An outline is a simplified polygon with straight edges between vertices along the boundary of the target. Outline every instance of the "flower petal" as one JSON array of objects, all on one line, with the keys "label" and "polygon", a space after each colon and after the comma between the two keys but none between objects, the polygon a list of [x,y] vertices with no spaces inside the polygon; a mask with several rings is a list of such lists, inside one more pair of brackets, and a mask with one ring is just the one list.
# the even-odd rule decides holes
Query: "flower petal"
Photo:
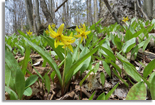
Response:
[{"label": "flower petal", "polygon": [[75,35],[73,36],[78,38],[81,37],[81,34],[77,35]]},{"label": "flower petal", "polygon": [[64,26],[64,24],[60,24],[62,25],[58,28],[58,32],[57,32],[60,36],[62,34]]},{"label": "flower petal", "polygon": [[92,31],[87,31],[86,30],[85,35],[87,35]]},{"label": "flower petal", "polygon": [[73,51],[73,49],[71,45],[68,45],[68,49],[69,48],[72,53]]},{"label": "flower petal", "polygon": [[80,43],[82,43],[83,39],[83,37],[81,37],[81,39]]},{"label": "flower petal", "polygon": [[86,31],[86,27],[84,23],[83,25],[83,31],[85,32]]}]

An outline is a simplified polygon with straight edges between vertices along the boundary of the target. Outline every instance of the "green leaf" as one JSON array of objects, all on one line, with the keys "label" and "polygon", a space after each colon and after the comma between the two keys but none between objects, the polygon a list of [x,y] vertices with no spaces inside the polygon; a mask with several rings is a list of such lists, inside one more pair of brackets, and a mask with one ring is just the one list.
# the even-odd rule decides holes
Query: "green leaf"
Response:
[{"label": "green leaf", "polygon": [[104,86],[105,80],[105,76],[103,72],[101,72],[100,77],[102,85],[103,86]]},{"label": "green leaf", "polygon": [[22,69],[21,69],[25,76],[27,67],[29,61],[29,57],[31,52],[31,50],[29,46],[26,46],[26,50],[24,58],[22,65]]},{"label": "green leaf", "polygon": [[50,76],[53,82],[54,82],[54,78],[56,73],[54,72],[56,71],[53,71]]},{"label": "green leaf", "polygon": [[103,18],[101,18],[101,19],[90,27],[90,30],[95,30],[95,28],[100,22]]},{"label": "green leaf", "polygon": [[65,76],[68,72],[70,67],[71,67],[72,63],[72,57],[70,52],[68,52],[66,60],[66,61],[65,71],[63,71],[64,73]]},{"label": "green leaf", "polygon": [[117,37],[119,36],[115,36],[114,39],[114,43],[117,47],[120,51],[121,50],[123,43],[123,41],[122,43],[120,38]]},{"label": "green leaf", "polygon": [[44,76],[45,80],[45,86],[49,94],[50,90],[50,80],[46,72]]},{"label": "green leaf", "polygon": [[17,70],[16,72],[15,83],[16,92],[17,92],[19,99],[21,99],[23,95],[25,88],[25,80],[23,72],[21,70]]},{"label": "green leaf", "polygon": [[90,70],[87,74],[80,82],[80,86],[82,86],[83,83],[93,70],[94,69]]},{"label": "green leaf", "polygon": [[123,62],[123,66],[126,73],[132,77],[132,78],[138,82],[142,81],[140,80],[142,79],[138,76],[140,75],[136,75],[138,74],[134,72],[137,72],[136,68],[131,64],[126,62]]},{"label": "green leaf", "polygon": [[[21,70],[17,62],[12,53],[6,50],[5,51],[5,73],[9,73],[4,75],[6,75],[5,79],[7,76],[8,78],[4,81],[7,83],[7,87],[8,86],[14,90],[15,92],[15,82],[16,72],[17,70]],[[9,75],[10,77],[8,77]]]},{"label": "green leaf", "polygon": [[34,83],[38,80],[38,76],[36,75],[32,75],[28,77],[25,83],[25,89],[32,85]]},{"label": "green leaf", "polygon": [[43,78],[40,74],[36,69],[34,66],[34,69],[35,71],[42,80],[44,82],[45,82]]},{"label": "green leaf", "polygon": [[72,57],[72,62],[77,61],[78,57],[77,54],[78,56],[78,52],[79,46],[77,46],[74,51]]},{"label": "green leaf", "polygon": [[117,56],[116,57],[122,62],[127,61],[125,62],[129,62],[127,58],[124,57],[120,54],[116,52]]},{"label": "green leaf", "polygon": [[106,100],[105,93],[104,92],[98,96],[97,100]]},{"label": "green leaf", "polygon": [[155,76],[154,76],[151,82],[150,89],[152,100],[155,100]]},{"label": "green leaf", "polygon": [[122,50],[124,53],[128,53],[136,44],[136,38],[133,38],[127,41],[123,44]]},{"label": "green leaf", "polygon": [[111,78],[111,71],[109,65],[104,61],[102,61],[104,69]]},{"label": "green leaf", "polygon": [[27,96],[31,96],[32,94],[32,90],[29,86],[24,92],[23,94]]},{"label": "green leaf", "polygon": [[94,34],[93,36],[93,33],[90,33],[88,36],[87,40],[86,38],[86,45],[84,46],[88,47],[88,46],[91,42],[93,38]]},{"label": "green leaf", "polygon": [[[91,59],[91,56],[89,57],[83,62],[74,70],[73,75],[78,71],[81,71],[81,73],[85,71],[88,67]],[[84,47],[84,48],[80,54],[79,59],[80,59],[86,55],[89,51],[90,50],[86,47]]]},{"label": "green leaf", "polygon": [[96,91],[95,90],[89,98],[89,100],[92,100],[94,96]]},{"label": "green leaf", "polygon": [[124,83],[127,87],[129,87],[128,83],[123,80],[118,74],[115,69],[113,69],[113,73]]},{"label": "green leaf", "polygon": [[155,75],[155,72],[151,73],[151,74],[148,81],[149,81],[150,84],[152,80]]},{"label": "green leaf", "polygon": [[115,62],[116,59],[113,53],[107,49],[101,46],[101,48],[111,59]]},{"label": "green leaf", "polygon": [[113,66],[119,73],[120,75],[122,71],[120,67],[114,63],[112,62],[110,62]]},{"label": "green leaf", "polygon": [[57,65],[50,55],[48,54],[50,53],[46,52],[41,48],[27,39],[28,38],[24,38],[25,40],[26,41],[27,41],[30,46],[40,54],[43,58],[44,59],[46,60],[56,73],[58,77],[60,83],[62,86],[62,81],[60,72]]},{"label": "green leaf", "polygon": [[[10,80],[11,82],[11,70],[9,70],[9,66],[8,68],[7,64],[5,64],[5,84],[9,87],[10,84],[11,86],[10,82],[11,84]],[[14,85],[13,83],[12,85]]]},{"label": "green leaf", "polygon": [[[65,82],[68,83],[68,82],[71,78],[73,75],[75,69],[89,57],[97,51],[99,47],[97,47],[95,48],[88,53],[77,61],[73,64],[68,72],[65,76]],[[77,70],[76,72],[78,72]]]},{"label": "green leaf", "polygon": [[152,37],[151,35],[149,38],[145,40],[145,42],[143,46],[143,52],[145,50]]},{"label": "green leaf", "polygon": [[118,86],[119,84],[118,82],[108,93],[105,97],[105,100],[108,100],[111,95],[115,90]]},{"label": "green leaf", "polygon": [[9,87],[5,86],[5,90],[9,95],[10,93],[10,99],[13,100],[17,100],[18,98],[17,94],[11,89]]},{"label": "green leaf", "polygon": [[147,93],[146,88],[144,82],[139,82],[137,83],[133,86],[132,86],[127,95],[126,100],[146,100],[146,97]]},{"label": "green leaf", "polygon": [[130,40],[133,36],[132,32],[128,29],[127,31],[126,29],[126,35],[125,33],[124,40],[126,41]]},{"label": "green leaf", "polygon": [[155,70],[155,59],[151,61],[145,68],[143,72],[143,75],[145,79],[153,70],[154,68]]}]

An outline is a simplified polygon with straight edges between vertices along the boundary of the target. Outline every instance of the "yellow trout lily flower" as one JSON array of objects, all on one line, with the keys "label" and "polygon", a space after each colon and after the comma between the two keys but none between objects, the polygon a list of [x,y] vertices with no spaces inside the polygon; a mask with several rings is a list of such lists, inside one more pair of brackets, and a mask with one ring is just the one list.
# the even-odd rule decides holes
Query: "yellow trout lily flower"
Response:
[{"label": "yellow trout lily flower", "polygon": [[31,36],[32,34],[33,33],[29,31],[31,30],[27,31],[27,34]]},{"label": "yellow trout lily flower", "polygon": [[48,27],[50,36],[55,39],[54,41],[54,45],[56,49],[58,46],[59,45],[61,45],[61,43],[65,43],[66,42],[67,44],[66,40],[71,39],[73,39],[73,37],[69,37],[65,36],[62,34],[64,26],[64,24],[60,24],[62,25],[59,27],[57,32],[53,31],[53,30],[50,25]]},{"label": "yellow trout lily flower", "polygon": [[[72,37],[73,33],[71,33],[68,40],[66,40],[62,43],[59,45],[64,45],[63,48],[64,48],[68,47],[72,53],[73,51],[73,49],[71,44],[75,42],[75,38]],[[72,39],[71,40],[71,38],[72,38]]]},{"label": "yellow trout lily flower", "polygon": [[125,22],[129,20],[127,15],[126,19],[124,16],[122,21]]},{"label": "yellow trout lily flower", "polygon": [[86,27],[84,23],[81,29],[79,29],[79,34],[77,35],[73,35],[78,38],[81,37],[81,42],[80,42],[81,44],[84,38],[86,39],[88,34],[92,31],[86,31]]}]

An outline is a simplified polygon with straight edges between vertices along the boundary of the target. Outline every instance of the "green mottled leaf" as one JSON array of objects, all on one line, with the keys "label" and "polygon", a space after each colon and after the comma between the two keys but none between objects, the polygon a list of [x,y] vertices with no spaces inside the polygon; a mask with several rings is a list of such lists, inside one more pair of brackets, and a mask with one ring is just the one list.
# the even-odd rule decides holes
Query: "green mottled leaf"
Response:
[{"label": "green mottled leaf", "polygon": [[137,83],[133,86],[132,86],[127,95],[126,100],[146,100],[146,97],[147,93],[146,88],[144,82],[139,82]]},{"label": "green mottled leaf", "polygon": [[45,86],[49,94],[50,90],[50,80],[46,72],[44,76],[45,80]]},{"label": "green mottled leaf", "polygon": [[111,95],[115,90],[118,86],[119,84],[118,82],[108,93],[105,98],[105,100],[108,100]]},{"label": "green mottled leaf", "polygon": [[100,77],[102,85],[103,86],[104,86],[105,80],[105,76],[103,72],[100,73]]},{"label": "green mottled leaf", "polygon": [[126,73],[132,77],[134,79],[139,82],[141,81],[141,79],[138,74],[137,76],[137,73],[134,73],[138,71],[136,69],[132,64],[125,62],[123,62],[123,66]]},{"label": "green mottled leaf", "polygon": [[105,94],[104,92],[98,96],[97,100],[106,100],[105,97],[106,99]]},{"label": "green mottled leaf", "polygon": [[92,100],[94,96],[96,91],[95,90],[89,98],[89,100]]},{"label": "green mottled leaf", "polygon": [[143,72],[143,76],[146,78],[153,70],[154,68],[155,70],[155,59],[151,61],[145,68]]},{"label": "green mottled leaf", "polygon": [[109,65],[104,61],[102,61],[104,69],[111,78],[111,71]]},{"label": "green mottled leaf", "polygon": [[23,94],[27,96],[31,96],[32,94],[32,90],[29,86],[24,92]]},{"label": "green mottled leaf", "polygon": [[155,75],[152,80],[150,85],[150,89],[152,100],[155,100]]},{"label": "green mottled leaf", "polygon": [[23,95],[25,88],[25,80],[23,72],[21,70],[17,70],[16,72],[15,83],[16,92],[17,92],[19,99],[21,99]]},{"label": "green mottled leaf", "polygon": [[136,44],[136,38],[133,38],[127,41],[123,44],[122,50],[124,53],[128,53]]},{"label": "green mottled leaf", "polygon": [[38,77],[37,75],[33,75],[29,76],[25,83],[25,90],[27,88],[37,81]]}]

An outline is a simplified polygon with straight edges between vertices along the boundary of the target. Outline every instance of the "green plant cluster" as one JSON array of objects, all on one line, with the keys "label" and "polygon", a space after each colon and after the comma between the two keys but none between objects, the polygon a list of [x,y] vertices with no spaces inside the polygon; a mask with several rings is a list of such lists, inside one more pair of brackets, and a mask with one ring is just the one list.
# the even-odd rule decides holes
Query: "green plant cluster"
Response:
[{"label": "green plant cluster", "polygon": [[[151,38],[155,38],[153,35],[149,36],[148,33],[153,29],[155,29],[155,19],[151,21],[147,21],[145,22],[141,20],[137,20],[134,17],[129,23],[128,21],[122,26],[116,23],[107,27],[103,27],[99,24],[102,19],[101,19],[96,23],[89,27],[85,29],[91,31],[83,43],[80,43],[79,40],[74,41],[73,52],[67,50],[62,48],[62,46],[54,47],[54,39],[52,38],[44,32],[44,34],[40,36],[33,35],[29,36],[22,32],[18,31],[20,35],[5,36],[5,91],[9,93],[11,99],[22,99],[23,95],[27,95],[27,96],[31,95],[32,90],[29,86],[36,82],[39,76],[41,78],[48,92],[50,91],[50,80],[46,73],[43,78],[36,70],[38,75],[32,75],[25,81],[24,75],[28,72],[26,68],[27,64],[30,60],[30,56],[31,50],[33,50],[40,54],[43,59],[44,59],[44,63],[48,62],[48,64],[52,67],[53,71],[50,76],[53,81],[55,75],[58,77],[62,95],[68,90],[68,86],[73,76],[78,74],[78,71],[81,75],[85,70],[90,70],[87,75],[79,83],[81,87],[83,83],[89,75],[92,72],[96,73],[99,67],[98,63],[92,70],[92,64],[95,63],[95,59],[101,60],[104,68],[108,75],[111,77],[112,71],[128,88],[129,85],[121,76],[122,71],[124,70],[126,75],[128,75],[136,81],[136,85],[131,81],[133,85],[129,91],[127,95],[126,100],[146,100],[147,90],[150,91],[152,99],[155,100],[155,72],[152,70],[155,69],[155,60],[152,60],[145,68],[144,66],[144,71],[142,76],[138,73],[135,67],[131,64],[129,59],[127,59],[127,53],[131,52],[131,55],[136,59],[138,51],[141,48],[145,50],[147,46],[151,39]],[[117,87],[119,84],[118,82],[108,94],[102,93],[96,100],[107,100]],[[58,66],[51,56],[51,52],[49,52],[44,48],[49,45],[53,50],[55,54],[61,62]],[[24,61],[19,65],[13,55],[17,53],[18,52],[25,56]],[[69,36],[72,32],[74,36],[77,32],[74,30],[64,30],[65,35]],[[105,76],[103,72],[100,75],[103,87],[105,82]],[[110,41],[115,46],[117,50],[113,52],[110,46]],[[116,65],[116,60],[119,60],[123,66],[123,69]],[[59,69],[64,65],[64,71],[62,76]],[[92,100],[95,93],[95,91],[89,99]],[[135,44],[137,39],[139,44]],[[112,65],[112,70],[110,69],[110,65]],[[147,86],[146,88],[145,83]]]}]

